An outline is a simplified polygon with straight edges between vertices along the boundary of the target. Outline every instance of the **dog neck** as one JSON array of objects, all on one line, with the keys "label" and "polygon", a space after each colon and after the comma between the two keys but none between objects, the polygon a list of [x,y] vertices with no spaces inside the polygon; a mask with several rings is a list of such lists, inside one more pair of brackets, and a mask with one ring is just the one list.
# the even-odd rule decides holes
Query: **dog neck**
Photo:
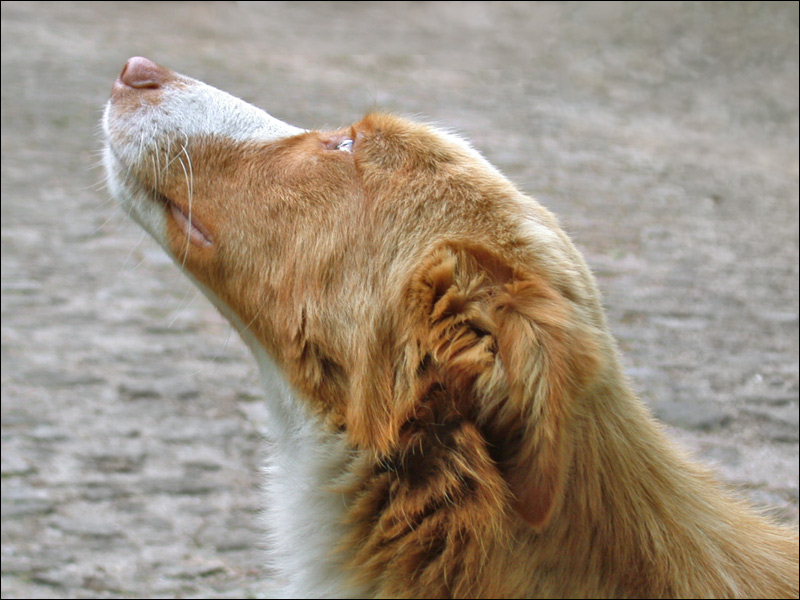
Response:
[{"label": "dog neck", "polygon": [[[534,544],[545,544],[560,555],[559,572],[552,575],[569,580],[582,572],[587,579],[582,589],[606,590],[607,594],[646,597],[691,597],[716,596],[724,589],[730,597],[789,597],[797,591],[797,546],[783,530],[760,516],[719,485],[712,475],[689,459],[663,435],[661,428],[619,375],[619,382],[601,389],[586,404],[588,411],[580,418],[575,430],[575,452],[569,486],[560,514]],[[584,587],[590,581],[593,588]]]},{"label": "dog neck", "polygon": [[[571,596],[591,588],[609,596],[670,597],[712,596],[725,589],[733,597],[781,597],[793,591],[797,581],[785,580],[793,568],[792,544],[786,534],[725,492],[708,473],[686,458],[666,437],[620,376],[616,383],[597,390],[585,405],[590,408],[576,419],[574,433],[575,451],[564,503],[550,525],[536,534],[524,523],[518,522],[514,552],[496,556],[498,566],[504,561],[527,562],[529,571],[542,573],[533,592],[540,595]],[[330,432],[293,394],[269,356],[257,345],[252,345],[269,398],[271,428],[267,467],[267,511],[272,561],[282,597],[369,597],[371,589],[354,587],[345,565],[351,558],[342,542],[348,537],[347,515],[351,504],[342,484],[353,471],[357,456],[343,434]],[[489,547],[499,540],[484,540]]]},{"label": "dog neck", "polygon": [[280,597],[301,598],[317,597],[342,598],[364,597],[366,592],[352,587],[347,577],[342,554],[336,551],[345,535],[343,521],[348,507],[339,481],[353,458],[344,435],[328,431],[321,421],[299,402],[270,357],[260,346],[249,343],[258,363],[261,378],[268,395],[269,424],[264,491],[267,497],[265,514],[270,553],[269,560]]},{"label": "dog neck", "polygon": [[331,432],[298,399],[274,361],[246,324],[210,290],[184,269],[186,275],[232,324],[256,360],[262,385],[267,394],[266,400],[267,418],[264,423],[268,441],[264,470],[266,477],[264,492],[267,498],[264,516],[269,548],[268,564],[274,575],[277,596],[291,598],[359,598],[367,594],[349,584],[341,557],[334,552],[344,536],[342,522],[347,509],[343,494],[337,490],[337,481],[345,471],[351,455],[343,435]]}]

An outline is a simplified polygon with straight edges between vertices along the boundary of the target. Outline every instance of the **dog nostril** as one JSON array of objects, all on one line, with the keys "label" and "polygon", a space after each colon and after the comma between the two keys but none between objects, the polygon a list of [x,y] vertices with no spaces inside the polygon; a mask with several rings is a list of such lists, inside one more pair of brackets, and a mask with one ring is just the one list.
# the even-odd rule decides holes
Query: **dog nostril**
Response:
[{"label": "dog nostril", "polygon": [[134,88],[159,88],[166,81],[169,71],[146,58],[140,57],[132,57],[126,63],[119,77],[120,81],[127,86]]}]

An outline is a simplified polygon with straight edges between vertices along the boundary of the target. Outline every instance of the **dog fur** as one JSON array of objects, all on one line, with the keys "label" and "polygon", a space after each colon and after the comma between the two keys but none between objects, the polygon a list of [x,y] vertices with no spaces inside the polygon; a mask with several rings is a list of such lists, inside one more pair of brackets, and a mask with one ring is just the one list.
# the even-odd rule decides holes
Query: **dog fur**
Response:
[{"label": "dog fur", "polygon": [[241,332],[273,393],[269,399],[273,442],[268,470],[268,510],[274,554],[284,597],[798,597],[798,540],[796,531],[773,523],[720,486],[707,471],[688,460],[667,438],[626,381],[591,272],[552,214],[521,192],[462,140],[433,127],[384,114],[371,114],[350,127],[328,132],[296,129],[227,94],[136,57],[117,79],[104,117],[106,173],[112,192]]}]

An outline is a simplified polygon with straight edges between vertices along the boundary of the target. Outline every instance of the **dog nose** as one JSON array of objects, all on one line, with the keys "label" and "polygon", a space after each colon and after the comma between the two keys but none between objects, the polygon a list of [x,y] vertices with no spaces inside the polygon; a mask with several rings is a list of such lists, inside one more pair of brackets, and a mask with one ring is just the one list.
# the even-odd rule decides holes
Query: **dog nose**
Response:
[{"label": "dog nose", "polygon": [[161,87],[168,79],[170,71],[163,67],[146,58],[137,56],[128,59],[119,76],[118,81],[131,88],[146,88],[155,89]]}]

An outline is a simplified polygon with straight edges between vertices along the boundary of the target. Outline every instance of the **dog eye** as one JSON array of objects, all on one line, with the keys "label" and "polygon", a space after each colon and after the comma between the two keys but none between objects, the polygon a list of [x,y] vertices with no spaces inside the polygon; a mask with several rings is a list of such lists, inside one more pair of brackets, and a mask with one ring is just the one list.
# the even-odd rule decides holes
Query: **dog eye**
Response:
[{"label": "dog eye", "polygon": [[354,143],[352,139],[345,139],[336,146],[336,150],[339,150],[347,152],[352,152]]}]

